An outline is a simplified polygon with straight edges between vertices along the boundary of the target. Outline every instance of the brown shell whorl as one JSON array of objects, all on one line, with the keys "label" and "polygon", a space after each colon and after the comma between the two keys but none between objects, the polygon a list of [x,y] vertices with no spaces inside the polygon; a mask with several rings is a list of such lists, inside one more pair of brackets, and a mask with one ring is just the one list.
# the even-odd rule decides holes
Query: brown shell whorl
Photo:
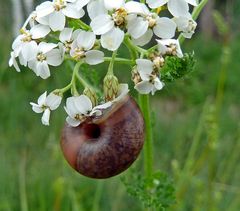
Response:
[{"label": "brown shell whorl", "polygon": [[82,123],[81,125],[75,128],[66,124],[62,132],[61,147],[65,157],[70,165],[81,174],[93,178],[108,178],[116,175],[127,169],[136,159],[142,149],[144,141],[144,121],[140,109],[134,100],[129,96],[127,96],[119,102],[115,104],[112,108],[99,118],[95,118],[87,122]]}]

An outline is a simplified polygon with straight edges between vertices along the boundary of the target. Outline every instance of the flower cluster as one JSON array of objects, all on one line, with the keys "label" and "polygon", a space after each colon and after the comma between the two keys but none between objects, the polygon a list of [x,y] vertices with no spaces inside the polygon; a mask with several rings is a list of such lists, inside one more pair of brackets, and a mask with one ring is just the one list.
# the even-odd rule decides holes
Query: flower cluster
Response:
[{"label": "flower cluster", "polygon": [[[191,38],[196,28],[196,23],[191,17],[189,5],[198,6],[197,0],[146,0],[146,3],[140,3],[135,1],[115,0],[54,0],[44,2],[36,7],[24,24],[20,31],[20,35],[13,41],[11,56],[9,62],[9,66],[14,66],[17,71],[20,72],[20,65],[30,68],[35,74],[43,79],[47,79],[52,75],[49,66],[59,67],[65,60],[76,63],[71,82],[67,87],[53,91],[48,97],[46,92],[39,97],[38,104],[31,103],[33,110],[37,113],[43,113],[42,124],[49,125],[50,112],[56,109],[60,104],[64,93],[71,89],[73,95],[66,100],[66,105],[65,109],[68,115],[66,120],[70,126],[75,127],[90,117],[102,115],[102,111],[110,107],[117,101],[128,93],[128,89],[127,85],[118,84],[118,79],[114,76],[113,69],[114,62],[128,61],[132,66],[132,78],[135,85],[135,89],[142,94],[154,93],[164,87],[164,81],[161,81],[161,69],[164,65],[165,57],[170,56],[182,58],[183,56],[177,36],[181,34],[185,38]],[[109,70],[104,81],[104,97],[98,99],[93,87],[81,78],[78,72],[81,64],[95,65],[110,61]],[[132,55],[132,59],[124,59],[116,58],[117,51],[122,45],[123,43],[130,51]],[[79,94],[76,81],[79,81],[89,92],[83,92],[83,94]],[[105,57],[103,49],[113,52],[112,58]],[[152,44],[148,50],[144,49],[143,46],[149,46],[150,42]],[[167,16],[162,15],[162,11],[166,11]],[[153,38],[157,44],[152,45]],[[112,77],[114,81],[110,81]]]}]

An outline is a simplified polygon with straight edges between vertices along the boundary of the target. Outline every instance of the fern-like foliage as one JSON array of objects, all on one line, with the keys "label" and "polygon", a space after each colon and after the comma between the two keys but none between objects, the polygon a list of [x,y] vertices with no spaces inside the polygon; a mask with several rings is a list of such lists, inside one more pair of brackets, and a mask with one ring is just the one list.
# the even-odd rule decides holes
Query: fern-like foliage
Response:
[{"label": "fern-like foliage", "polygon": [[136,198],[143,203],[144,207],[147,208],[154,210],[162,211],[174,204],[175,204],[175,190],[172,182],[167,175],[161,172],[157,172],[153,174],[150,178],[146,178],[144,177],[140,174],[136,172],[130,172],[130,175],[122,178],[122,181],[125,185],[127,189],[127,192],[132,196]]},{"label": "fern-like foliage", "polygon": [[194,57],[194,53],[190,53],[192,54],[185,54],[183,58],[168,56],[165,59],[165,63],[163,67],[161,68],[160,72],[161,76],[161,80],[165,82],[172,82],[178,79],[182,78],[187,75],[194,71],[194,66],[195,68],[196,61]]}]

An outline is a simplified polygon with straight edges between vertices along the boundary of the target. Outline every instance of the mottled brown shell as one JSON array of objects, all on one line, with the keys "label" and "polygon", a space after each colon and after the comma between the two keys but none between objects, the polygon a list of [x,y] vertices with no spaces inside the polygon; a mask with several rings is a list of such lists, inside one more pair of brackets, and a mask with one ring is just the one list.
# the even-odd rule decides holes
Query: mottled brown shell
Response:
[{"label": "mottled brown shell", "polygon": [[126,96],[107,111],[100,118],[96,118],[89,120],[74,128],[66,124],[62,132],[61,147],[65,157],[69,164],[77,171],[81,174],[93,178],[108,178],[116,175],[124,171],[135,161],[143,146],[144,140],[144,121],[140,110],[137,104],[130,96]]}]

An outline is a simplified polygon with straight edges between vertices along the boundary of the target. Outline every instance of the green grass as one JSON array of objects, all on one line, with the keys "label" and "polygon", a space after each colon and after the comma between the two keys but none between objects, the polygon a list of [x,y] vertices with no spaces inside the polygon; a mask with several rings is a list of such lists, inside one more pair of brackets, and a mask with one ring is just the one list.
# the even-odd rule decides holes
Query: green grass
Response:
[{"label": "green grass", "polygon": [[[232,59],[230,64],[227,68],[227,75],[223,101],[220,112],[216,112],[215,98],[221,67],[222,44],[220,40],[212,40],[196,35],[194,39],[186,43],[185,52],[194,50],[198,61],[196,70],[192,75],[185,79],[169,85],[161,92],[151,98],[152,104],[152,118],[154,122],[154,167],[168,173],[173,179],[176,187],[177,203],[172,210],[217,211],[221,210],[236,211],[240,210],[240,168],[239,164],[240,156],[240,127],[239,123],[240,113],[239,85],[240,71],[239,37],[235,37],[231,43]],[[12,69],[6,69],[10,41],[5,38],[0,37],[6,44],[0,51],[1,60],[0,85],[0,211],[21,210],[42,210],[107,211],[120,211],[125,210],[138,211],[142,209],[140,203],[127,195],[126,190],[119,177],[101,181],[94,180],[83,177],[74,172],[67,164],[62,155],[59,145],[61,130],[66,115],[62,108],[52,115],[51,127],[43,127],[40,122],[40,116],[32,112],[29,102],[36,101],[37,97],[44,91],[62,87],[67,83],[66,78],[70,78],[70,71],[65,67],[53,70],[53,77],[46,81],[40,80],[29,70],[24,70],[22,74],[17,73]],[[121,66],[117,75],[130,75],[128,66]],[[101,65],[100,73],[105,73],[106,65]],[[123,82],[127,77],[121,77]],[[142,163],[141,159],[137,162]]]}]

